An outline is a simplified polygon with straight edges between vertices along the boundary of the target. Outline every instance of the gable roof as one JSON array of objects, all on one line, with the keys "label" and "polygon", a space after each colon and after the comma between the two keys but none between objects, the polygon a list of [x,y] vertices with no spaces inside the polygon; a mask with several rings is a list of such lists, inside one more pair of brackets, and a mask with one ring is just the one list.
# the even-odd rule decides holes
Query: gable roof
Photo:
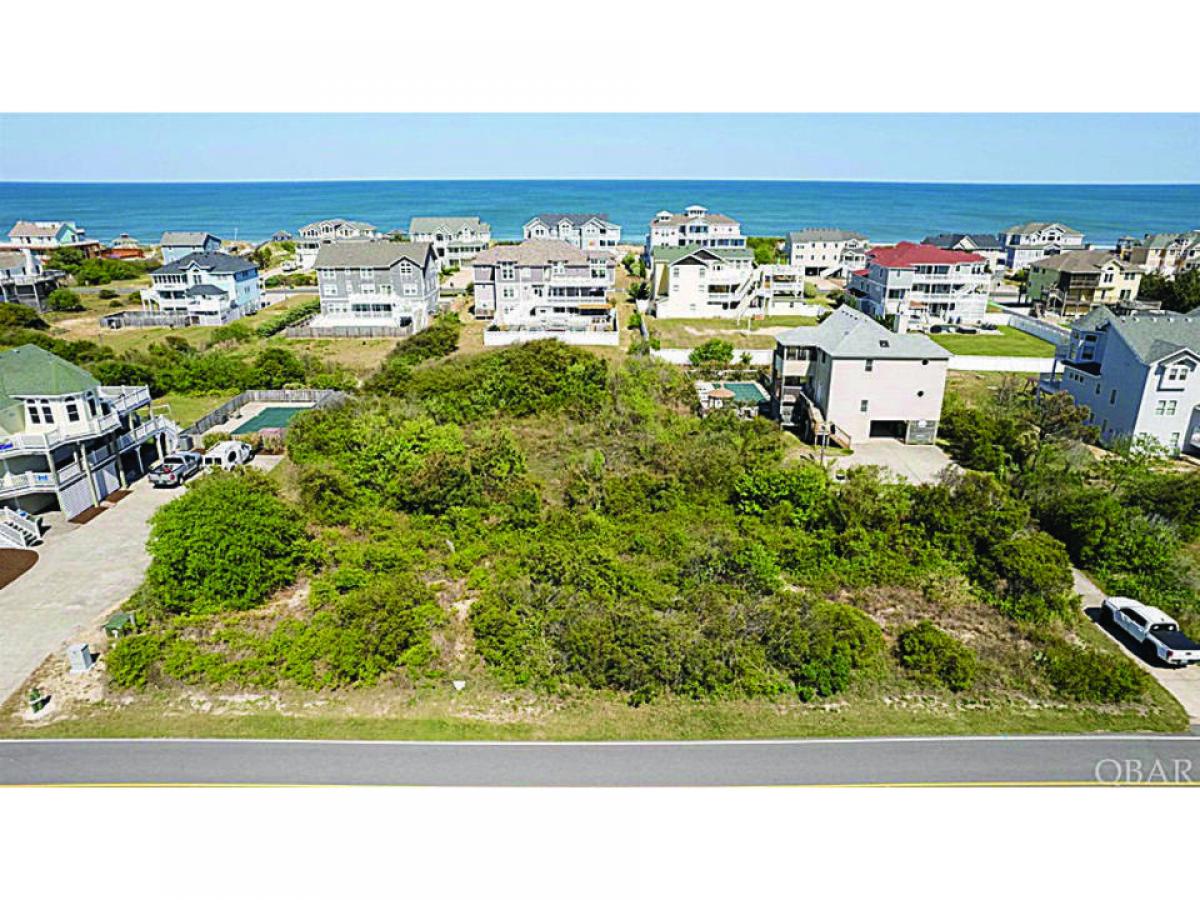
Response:
[{"label": "gable roof", "polygon": [[707,254],[723,260],[746,259],[753,259],[754,253],[750,248],[714,247],[702,247],[697,244],[688,244],[683,246],[673,247],[654,247],[652,253],[652,260],[670,265],[692,255]]},{"label": "gable roof", "polygon": [[204,231],[168,231],[163,233],[160,243],[161,246],[203,246],[209,239],[220,241],[216,236]]},{"label": "gable roof", "polygon": [[[650,222],[650,226],[675,225],[684,224],[690,222],[701,222],[719,224],[739,224],[734,218],[718,213],[711,213],[706,211],[697,215],[678,214],[670,213],[668,219],[660,220],[656,218]],[[688,209],[698,208],[703,210],[703,207],[688,207]]]},{"label": "gable roof", "polygon": [[526,225],[532,224],[539,221],[546,225],[555,225],[564,220],[568,220],[572,226],[579,227],[594,219],[606,224],[612,224],[608,219],[608,215],[604,213],[589,214],[559,213],[545,213],[534,216]]},{"label": "gable roof", "polygon": [[834,228],[819,228],[813,227],[790,232],[787,237],[792,243],[823,242],[840,242],[852,240],[867,241],[867,236],[853,231]]},{"label": "gable roof", "polygon": [[319,229],[323,226],[332,226],[336,228],[345,226],[359,230],[370,231],[377,231],[376,227],[372,224],[360,221],[348,220],[341,218],[330,218],[332,219],[321,220],[310,223],[302,227],[301,231],[313,229]]},{"label": "gable roof", "polygon": [[479,216],[444,216],[442,217],[414,217],[410,220],[409,229],[409,234],[426,233],[442,230],[454,232],[466,227],[479,231],[484,230],[490,231],[490,226],[480,220]]},{"label": "gable roof", "polygon": [[942,233],[925,237],[921,243],[947,249],[951,249],[964,240],[969,240],[977,250],[1003,250],[1003,243],[997,234],[985,233]]},{"label": "gable roof", "polygon": [[152,274],[168,274],[184,272],[193,265],[215,274],[235,274],[258,268],[254,263],[237,256],[221,252],[192,252],[157,269]]},{"label": "gable roof", "polygon": [[919,334],[896,334],[868,315],[844,304],[817,325],[794,328],[777,334],[777,342],[784,346],[814,346],[836,358],[948,359],[952,355],[926,336]]},{"label": "gable roof", "polygon": [[1033,221],[1011,226],[1003,231],[1006,234],[1032,234],[1050,227],[1056,227],[1061,230],[1064,234],[1075,235],[1083,235],[1081,232],[1057,222],[1040,222]]},{"label": "gable roof", "polygon": [[1031,269],[1082,274],[1095,273],[1108,264],[1114,263],[1124,270],[1129,267],[1113,253],[1101,250],[1075,250],[1045,257],[1031,264]]},{"label": "gable roof", "polygon": [[503,262],[512,262],[525,265],[541,265],[559,261],[580,265],[589,263],[593,259],[612,260],[612,255],[606,251],[585,251],[566,241],[549,239],[532,239],[513,245],[500,245],[492,247],[477,254],[472,261],[474,265],[492,265]]},{"label": "gable roof", "polygon": [[0,398],[11,398],[33,396],[52,396],[81,393],[99,386],[99,382],[87,371],[35,345],[27,344],[0,353]]},{"label": "gable roof", "polygon": [[1111,331],[1119,336],[1140,361],[1149,365],[1180,352],[1188,351],[1200,358],[1200,313],[1147,313],[1118,316],[1106,307],[1096,307],[1072,324],[1074,329],[1089,331]]},{"label": "gable roof", "polygon": [[314,264],[315,268],[390,268],[402,260],[407,260],[424,269],[432,253],[432,246],[426,242],[408,242],[352,240],[321,245]]},{"label": "gable roof", "polygon": [[54,237],[65,225],[74,228],[74,223],[63,221],[38,221],[18,220],[8,232],[10,237]]},{"label": "gable roof", "polygon": [[917,244],[910,242],[901,242],[893,246],[874,248],[867,253],[869,259],[886,268],[906,268],[919,264],[954,264],[984,262],[984,258],[978,254],[962,251],[948,250],[928,244]]}]

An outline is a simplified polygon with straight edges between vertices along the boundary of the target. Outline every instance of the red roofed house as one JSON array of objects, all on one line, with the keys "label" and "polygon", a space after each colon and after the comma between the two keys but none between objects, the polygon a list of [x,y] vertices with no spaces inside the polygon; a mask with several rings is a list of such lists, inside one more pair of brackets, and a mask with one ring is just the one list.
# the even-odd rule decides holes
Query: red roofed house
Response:
[{"label": "red roofed house", "polygon": [[944,249],[931,245],[903,242],[891,247],[877,247],[867,252],[867,267],[851,273],[848,289],[855,305],[901,334],[913,329],[922,330],[933,324],[980,322],[986,311],[990,284],[986,258],[975,253]]}]

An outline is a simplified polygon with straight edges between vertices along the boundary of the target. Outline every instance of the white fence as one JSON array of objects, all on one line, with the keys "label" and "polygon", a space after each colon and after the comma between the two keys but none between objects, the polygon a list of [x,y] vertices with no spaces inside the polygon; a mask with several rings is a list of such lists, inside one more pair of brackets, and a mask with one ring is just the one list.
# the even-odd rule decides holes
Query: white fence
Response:
[{"label": "white fence", "polygon": [[1017,313],[1009,313],[1007,324],[1014,328],[1030,335],[1047,341],[1058,347],[1065,347],[1069,343],[1070,329],[1042,319],[1036,319],[1026,315]]},{"label": "white fence", "polygon": [[[651,351],[651,355],[668,363],[679,365],[689,365],[692,349],[684,348],[665,348]],[[749,354],[751,365],[765,366],[771,364],[773,349],[752,349],[748,350],[734,350],[734,363],[739,362],[744,354]]]}]

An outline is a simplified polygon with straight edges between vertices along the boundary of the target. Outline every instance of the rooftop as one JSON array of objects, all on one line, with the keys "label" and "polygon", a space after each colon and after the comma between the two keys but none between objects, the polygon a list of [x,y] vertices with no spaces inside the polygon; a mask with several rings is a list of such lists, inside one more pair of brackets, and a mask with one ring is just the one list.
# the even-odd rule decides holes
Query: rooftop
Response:
[{"label": "rooftop", "polygon": [[723,260],[746,259],[752,259],[755,253],[749,248],[711,247],[702,247],[697,244],[689,244],[677,247],[654,247],[652,254],[653,261],[663,262],[669,265],[692,254],[706,254]]},{"label": "rooftop", "polygon": [[74,227],[74,223],[63,221],[38,221],[18,220],[8,232],[10,237],[53,237],[65,224]]},{"label": "rooftop", "polygon": [[410,234],[435,232],[439,230],[458,231],[464,228],[470,228],[476,230],[490,230],[490,226],[480,220],[479,216],[443,216],[441,217],[413,217],[410,221],[409,230]]},{"label": "rooftop", "polygon": [[608,217],[607,213],[543,213],[533,217],[529,222],[540,221],[547,225],[556,224],[564,220],[569,221],[573,226],[578,227],[592,220],[597,220],[608,223]]},{"label": "rooftop", "polygon": [[852,240],[867,241],[867,236],[853,231],[834,228],[805,228],[797,231],[790,232],[787,237],[792,243],[823,242],[839,242]]},{"label": "rooftop", "polygon": [[254,263],[237,256],[220,252],[192,252],[155,270],[152,274],[163,274],[182,273],[194,266],[214,274],[235,274],[258,268]]},{"label": "rooftop", "polygon": [[316,268],[390,268],[401,260],[407,260],[424,269],[432,252],[431,245],[426,242],[407,242],[356,240],[321,245],[314,264]]},{"label": "rooftop", "polygon": [[87,371],[35,345],[26,344],[0,353],[0,405],[4,405],[13,398],[32,396],[54,396],[76,394],[98,387],[99,382]]},{"label": "rooftop", "polygon": [[819,348],[834,358],[911,359],[949,359],[951,354],[926,336],[918,334],[896,334],[863,312],[843,304],[818,325],[794,328],[777,334],[777,342],[784,346],[809,346]]},{"label": "rooftop", "polygon": [[526,241],[513,245],[497,245],[481,252],[474,257],[473,264],[478,265],[488,265],[504,262],[512,262],[525,265],[541,265],[559,261],[581,265],[598,258],[609,260],[612,255],[604,251],[585,251],[568,242],[559,240],[535,240]]},{"label": "rooftop", "polygon": [[[726,215],[704,211],[696,214],[678,214],[668,213],[666,217],[660,219],[657,215],[650,225],[679,225],[691,222],[703,222],[715,224],[739,224],[736,220]],[[689,207],[689,209],[704,209],[700,207]]]},{"label": "rooftop", "polygon": [[1082,233],[1061,223],[1055,222],[1038,222],[1033,221],[1011,226],[1004,231],[1005,234],[1032,234],[1055,226],[1065,234],[1072,235],[1082,235]]},{"label": "rooftop", "polygon": [[907,268],[920,264],[954,264],[984,262],[984,258],[976,254],[963,251],[948,250],[928,244],[917,244],[910,242],[901,242],[891,247],[880,247],[868,251],[868,257],[874,262],[886,268]]},{"label": "rooftop", "polygon": [[1187,313],[1146,313],[1123,316],[1118,316],[1105,307],[1095,307],[1073,323],[1073,330],[1090,331],[1110,331],[1119,335],[1141,361],[1148,365],[1185,350],[1200,357],[1200,312]]},{"label": "rooftop", "polygon": [[1044,257],[1031,265],[1031,269],[1082,274],[1095,274],[1104,266],[1114,263],[1123,269],[1127,267],[1113,252],[1099,250],[1076,250]]},{"label": "rooftop", "polygon": [[202,231],[168,231],[163,233],[159,244],[163,246],[202,246],[210,239],[218,239],[210,233]]},{"label": "rooftop", "polygon": [[943,233],[925,237],[921,243],[947,249],[951,249],[960,243],[967,241],[973,245],[975,249],[984,250],[1003,250],[1003,244],[998,235],[987,233]]}]

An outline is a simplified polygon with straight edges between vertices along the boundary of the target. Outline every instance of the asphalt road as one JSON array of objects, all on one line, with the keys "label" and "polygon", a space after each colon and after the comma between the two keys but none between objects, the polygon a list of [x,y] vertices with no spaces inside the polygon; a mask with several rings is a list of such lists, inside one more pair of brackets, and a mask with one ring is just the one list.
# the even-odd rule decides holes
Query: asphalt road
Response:
[{"label": "asphalt road", "polygon": [[518,786],[675,786],[885,784],[1094,784],[1098,782],[1200,783],[1200,736],[933,738],[661,743],[465,743],[176,740],[0,740],[0,784],[272,784]]}]

